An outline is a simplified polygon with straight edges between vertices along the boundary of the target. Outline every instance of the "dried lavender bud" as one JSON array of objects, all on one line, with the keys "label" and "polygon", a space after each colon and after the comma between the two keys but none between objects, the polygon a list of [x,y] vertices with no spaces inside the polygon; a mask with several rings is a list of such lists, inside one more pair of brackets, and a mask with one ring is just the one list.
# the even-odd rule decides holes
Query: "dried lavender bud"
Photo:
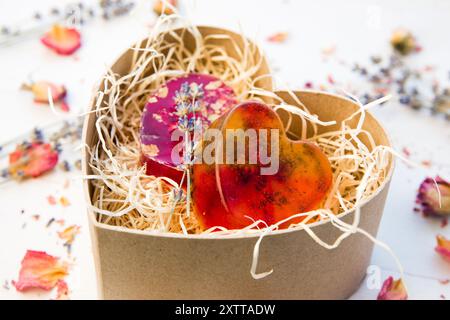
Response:
[{"label": "dried lavender bud", "polygon": [[56,152],[61,153],[62,151],[62,147],[60,143],[58,142],[56,142],[54,147],[55,151],[58,151]]},{"label": "dried lavender bud", "polygon": [[417,96],[419,95],[419,91],[418,90],[415,86],[413,89],[412,87],[411,93],[412,95]]},{"label": "dried lavender bud", "polygon": [[68,172],[71,170],[71,167],[68,161],[66,160],[64,160],[60,165],[60,167],[63,171]]},{"label": "dried lavender bud", "polygon": [[2,178],[7,178],[9,177],[9,173],[8,169],[3,169],[1,173]]},{"label": "dried lavender bud", "polygon": [[39,20],[42,18],[41,14],[38,12],[36,12],[33,17],[34,19]]},{"label": "dried lavender bud", "polygon": [[386,76],[389,76],[391,72],[388,68],[380,68],[379,72],[380,70],[380,74],[381,73]]},{"label": "dried lavender bud", "polygon": [[406,105],[408,105],[409,104],[411,100],[409,96],[401,96],[399,100],[400,103]]},{"label": "dried lavender bud", "polygon": [[2,26],[1,29],[1,34],[6,35],[10,34],[10,31],[8,27],[4,26]]},{"label": "dried lavender bud", "polygon": [[33,131],[33,139],[39,141],[43,141],[44,139],[42,130],[41,130],[37,128],[36,127]]},{"label": "dried lavender bud", "polygon": [[58,15],[60,14],[60,10],[57,8],[55,7],[51,9],[50,14],[53,15]]}]

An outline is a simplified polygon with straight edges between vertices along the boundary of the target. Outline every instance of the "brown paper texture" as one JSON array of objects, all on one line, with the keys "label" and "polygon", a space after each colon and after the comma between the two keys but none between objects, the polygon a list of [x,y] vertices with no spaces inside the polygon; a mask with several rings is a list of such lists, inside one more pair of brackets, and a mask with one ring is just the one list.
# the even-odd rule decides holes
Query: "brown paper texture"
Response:
[{"label": "brown paper texture", "polygon": [[[88,210],[89,219],[100,297],[107,299],[343,299],[349,297],[359,286],[365,275],[373,249],[373,243],[360,234],[352,235],[343,241],[337,249],[328,250],[318,245],[304,230],[286,230],[265,236],[261,243],[258,272],[274,270],[268,277],[258,280],[253,279],[250,273],[253,250],[258,237],[254,235],[238,236],[234,238],[210,239],[172,234],[161,235],[111,226],[98,223],[94,212]],[[295,93],[308,108],[322,120],[336,120],[338,124],[326,130],[335,130],[342,120],[357,110],[358,106],[350,100],[334,95],[310,91],[300,91]],[[360,227],[376,236],[383,209],[393,168],[392,162],[388,177],[382,188],[362,205]],[[388,138],[379,123],[368,113],[363,127],[371,133],[378,145],[390,145]],[[342,233],[330,223],[322,223],[314,227],[314,232],[327,243],[333,241]],[[96,144],[95,113],[90,113],[86,120],[84,128],[84,141],[89,146]],[[128,73],[131,54],[130,50],[122,55],[112,67],[115,72],[122,74]],[[198,27],[202,35],[222,33],[229,34],[239,40],[240,36],[229,31],[216,28]],[[91,204],[91,187],[88,180],[83,183],[87,202]],[[84,150],[83,161],[83,174],[90,174],[88,167],[88,153]],[[285,91],[276,93],[290,104],[295,105],[293,100]],[[270,73],[265,59],[258,74]],[[259,84],[270,91],[272,87],[271,80],[265,80]],[[352,210],[342,220],[352,222],[353,214]],[[233,50],[226,41],[221,40],[231,55]],[[187,47],[193,44],[186,38]],[[286,117],[280,112],[282,120]]]}]

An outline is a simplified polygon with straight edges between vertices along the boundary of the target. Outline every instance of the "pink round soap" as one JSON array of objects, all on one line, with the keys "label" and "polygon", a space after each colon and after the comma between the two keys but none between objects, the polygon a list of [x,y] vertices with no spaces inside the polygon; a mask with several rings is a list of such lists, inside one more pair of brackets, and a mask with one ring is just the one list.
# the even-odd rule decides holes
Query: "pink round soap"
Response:
[{"label": "pink round soap", "polygon": [[180,167],[183,163],[182,157],[172,157],[172,150],[179,144],[182,139],[172,141],[172,135],[181,137],[187,125],[191,125],[195,117],[197,123],[201,120],[201,127],[206,128],[213,121],[235,105],[237,101],[234,91],[221,80],[213,76],[205,74],[189,74],[182,77],[172,79],[150,96],[146,105],[142,116],[140,137],[141,141],[142,161],[146,166],[146,174],[151,175],[168,177],[179,183],[183,175],[183,171]]}]

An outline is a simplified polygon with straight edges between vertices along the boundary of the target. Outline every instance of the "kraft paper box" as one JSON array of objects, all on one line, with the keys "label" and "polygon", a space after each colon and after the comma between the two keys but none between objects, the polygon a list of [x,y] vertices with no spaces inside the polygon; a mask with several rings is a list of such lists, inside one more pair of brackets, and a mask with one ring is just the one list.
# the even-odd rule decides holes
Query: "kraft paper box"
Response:
[{"label": "kraft paper box", "polygon": [[[253,250],[259,235],[240,235],[233,238],[206,238],[173,234],[161,234],[128,229],[98,223],[96,213],[88,210],[89,220],[98,282],[99,296],[105,299],[343,299],[349,297],[360,285],[364,278],[373,248],[373,243],[359,233],[346,238],[335,250],[329,250],[319,245],[303,230],[284,230],[265,236],[261,242],[258,272],[274,270],[268,277],[256,281],[250,274]],[[337,130],[341,121],[356,111],[359,107],[351,100],[331,94],[309,91],[294,92],[307,107],[323,121],[336,120],[337,124],[325,130]],[[394,164],[391,159],[387,179],[376,193],[364,202],[361,208],[361,218],[359,226],[371,234],[376,235],[387,195]],[[367,113],[363,128],[371,133],[377,145],[390,145],[387,135],[375,118]],[[315,233],[326,242],[331,243],[342,233],[329,222],[318,222],[312,227]],[[91,112],[85,121],[83,137],[85,143],[91,147],[97,142],[95,126],[96,114]],[[129,72],[132,51],[128,50],[111,66],[114,72],[123,75]],[[202,35],[223,33],[231,36],[242,45],[242,36],[226,30],[208,27],[198,27]],[[265,58],[256,50],[254,55],[263,59],[258,75],[270,74]],[[87,179],[84,184],[86,200],[91,205],[92,187]],[[83,174],[91,174],[88,165],[88,151],[83,152]],[[291,105],[297,104],[286,92],[280,91],[275,93]],[[178,33],[183,35],[186,47],[192,48],[194,40],[184,34],[182,29],[176,29]],[[216,40],[224,46],[231,56],[235,55],[234,49],[227,40]],[[272,81],[265,77],[257,84],[268,90],[272,89]],[[354,212],[350,211],[342,219],[346,222],[352,222]],[[279,115],[284,121],[286,115]],[[96,107],[93,101],[91,107]]]}]

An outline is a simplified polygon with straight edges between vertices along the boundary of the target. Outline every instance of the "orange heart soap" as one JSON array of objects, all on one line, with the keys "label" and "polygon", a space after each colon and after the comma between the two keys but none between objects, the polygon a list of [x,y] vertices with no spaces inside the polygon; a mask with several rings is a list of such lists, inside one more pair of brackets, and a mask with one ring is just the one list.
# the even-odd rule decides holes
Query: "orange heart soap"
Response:
[{"label": "orange heart soap", "polygon": [[[332,185],[332,170],[327,158],[315,144],[305,141],[293,141],[287,137],[280,118],[270,107],[258,102],[246,102],[236,106],[211,124],[210,128],[215,129],[225,138],[229,132],[238,129],[256,132],[258,149],[252,147],[247,138],[244,151],[237,146],[238,138],[233,141],[234,149],[230,152],[228,140],[224,138],[222,145],[214,144],[215,138],[210,141],[204,136],[202,143],[202,160],[192,165],[192,187],[191,191],[195,214],[204,228],[220,226],[230,229],[240,229],[253,223],[252,219],[265,221],[269,226],[295,214],[317,209],[323,202]],[[276,172],[263,175],[261,169],[270,167],[266,158],[261,157],[265,154],[278,163]],[[212,152],[213,162],[204,160],[208,150],[213,150],[211,143],[218,148]],[[299,222],[304,218],[300,217],[284,223],[279,227],[286,228],[292,223]],[[229,162],[228,157],[232,155],[234,160],[245,154],[245,162]],[[259,133],[263,131],[267,132],[267,139]],[[261,148],[266,140],[266,149]],[[252,158],[258,161],[251,163]]]}]

